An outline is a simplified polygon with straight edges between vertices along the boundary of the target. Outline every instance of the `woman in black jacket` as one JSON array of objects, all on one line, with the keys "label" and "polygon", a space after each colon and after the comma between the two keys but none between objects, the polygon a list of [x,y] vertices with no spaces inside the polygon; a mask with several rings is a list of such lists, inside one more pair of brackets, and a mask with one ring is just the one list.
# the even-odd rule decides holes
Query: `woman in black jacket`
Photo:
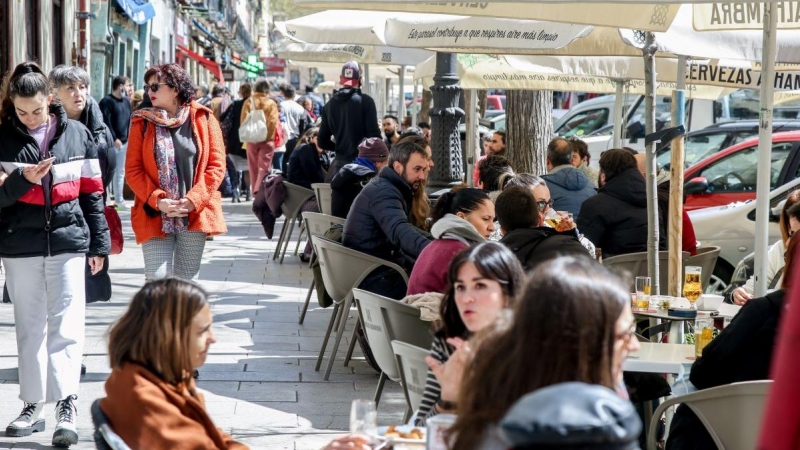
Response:
[{"label": "woman in black jacket", "polygon": [[324,150],[318,146],[317,139],[319,131],[318,128],[313,128],[306,131],[298,143],[298,147],[293,151],[288,163],[288,181],[308,189],[312,189],[311,185],[317,183],[324,183],[325,175],[325,171],[322,164],[321,157]]},{"label": "woman in black jacket", "polygon": [[0,134],[3,138],[0,154],[1,169],[8,175],[0,189],[0,256],[5,262],[9,292],[13,299],[19,361],[20,398],[25,402],[22,412],[6,429],[6,436],[24,436],[44,429],[43,409],[45,402],[56,401],[56,424],[53,446],[68,446],[77,443],[76,404],[80,376],[85,320],[84,264],[87,256],[93,273],[98,273],[110,248],[110,238],[104,214],[103,185],[96,148],[91,133],[80,123],[69,119],[61,106],[53,103],[48,79],[36,64],[26,62],[17,66],[5,84],[0,109]]},{"label": "woman in black jacket", "polygon": [[[732,383],[769,379],[770,370],[777,332],[781,317],[785,309],[784,297],[792,277],[784,277],[782,289],[748,301],[725,329],[704,349],[701,357],[694,362],[690,374],[690,381],[697,389],[706,389]],[[715,448],[714,442],[699,419],[690,408],[680,405],[677,410],[672,422],[666,449],[671,450],[697,450]],[[793,259],[799,239],[795,236],[790,239],[785,255],[786,273],[792,273]]]}]

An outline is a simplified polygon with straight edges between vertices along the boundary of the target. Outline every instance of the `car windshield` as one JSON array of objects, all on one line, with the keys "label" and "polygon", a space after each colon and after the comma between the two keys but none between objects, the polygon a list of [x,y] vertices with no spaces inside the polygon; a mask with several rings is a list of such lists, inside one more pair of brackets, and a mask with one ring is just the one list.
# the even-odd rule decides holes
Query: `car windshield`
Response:
[{"label": "car windshield", "polygon": [[606,108],[590,110],[577,113],[568,119],[556,132],[559,136],[566,137],[583,136],[593,132],[602,127],[608,124],[609,110]]},{"label": "car windshield", "polygon": [[[727,131],[720,131],[716,133],[707,133],[687,136],[685,140],[685,156],[684,167],[687,168],[708,157],[720,151],[728,136]],[[669,148],[657,155],[657,163],[660,168],[668,169],[670,167],[671,155],[671,149]]]}]

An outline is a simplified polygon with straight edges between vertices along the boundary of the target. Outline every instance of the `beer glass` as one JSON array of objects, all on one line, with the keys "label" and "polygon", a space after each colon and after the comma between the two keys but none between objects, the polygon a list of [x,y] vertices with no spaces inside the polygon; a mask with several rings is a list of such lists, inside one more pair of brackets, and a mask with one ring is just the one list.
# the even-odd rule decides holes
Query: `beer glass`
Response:
[{"label": "beer glass", "polygon": [[646,276],[641,276],[635,278],[636,300],[636,305],[635,305],[638,310],[645,311],[649,309],[650,298],[651,292],[651,278]]},{"label": "beer glass", "polygon": [[683,295],[690,303],[690,309],[697,310],[696,302],[702,294],[701,275],[702,270],[701,267],[695,266],[687,266],[685,269],[685,277],[683,289]]}]

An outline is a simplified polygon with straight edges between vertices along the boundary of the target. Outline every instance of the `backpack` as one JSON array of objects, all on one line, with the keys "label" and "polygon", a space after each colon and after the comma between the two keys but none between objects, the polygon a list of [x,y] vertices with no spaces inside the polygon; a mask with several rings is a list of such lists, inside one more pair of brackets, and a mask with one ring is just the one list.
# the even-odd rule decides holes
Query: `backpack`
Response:
[{"label": "backpack", "polygon": [[231,134],[233,130],[234,116],[232,107],[228,107],[225,111],[220,118],[220,126],[224,140],[227,142],[230,138]]},{"label": "backpack", "polygon": [[245,119],[241,124],[238,131],[241,142],[248,143],[259,143],[266,142],[268,133],[266,117],[264,111],[260,109],[256,109],[254,99],[250,97],[251,109],[248,113]]}]

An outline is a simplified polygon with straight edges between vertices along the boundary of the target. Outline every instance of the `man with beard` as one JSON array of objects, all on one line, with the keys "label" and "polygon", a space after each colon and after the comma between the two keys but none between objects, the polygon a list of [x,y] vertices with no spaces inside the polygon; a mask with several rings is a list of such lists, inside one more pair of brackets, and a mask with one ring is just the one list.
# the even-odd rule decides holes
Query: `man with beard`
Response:
[{"label": "man with beard", "polygon": [[326,179],[328,183],[340,169],[354,160],[358,155],[358,146],[365,138],[376,137],[380,138],[381,134],[378,122],[375,102],[371,97],[361,92],[361,78],[358,63],[351,61],[343,65],[340,78],[341,89],[335,92],[331,99],[324,107],[322,112],[318,143],[320,147],[326,150],[335,150],[336,154],[334,164],[328,172]]},{"label": "man with beard", "polygon": [[[419,144],[412,137],[399,140],[390,151],[388,165],[382,169],[377,177],[367,184],[356,198],[345,222],[342,244],[349,248],[398,264],[409,272],[414,261],[431,241],[409,222],[408,216],[415,192],[422,187],[429,171],[428,154],[430,150]],[[368,275],[359,287],[363,289],[389,298],[400,299],[404,297],[406,290],[406,285],[401,275],[395,271],[387,268],[380,268]]]},{"label": "man with beard", "polygon": [[385,115],[382,121],[382,126],[385,137],[384,141],[387,147],[391,149],[393,145],[397,143],[401,138],[399,127],[399,123],[398,118],[392,115]]}]

